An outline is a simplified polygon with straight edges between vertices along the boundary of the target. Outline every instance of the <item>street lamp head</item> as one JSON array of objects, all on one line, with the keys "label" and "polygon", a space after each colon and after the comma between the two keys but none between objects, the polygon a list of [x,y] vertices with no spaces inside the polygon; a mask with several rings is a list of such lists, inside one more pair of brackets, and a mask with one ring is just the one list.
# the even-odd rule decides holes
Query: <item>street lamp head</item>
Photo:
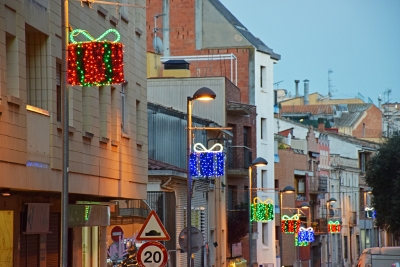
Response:
[{"label": "street lamp head", "polygon": [[264,166],[268,165],[268,163],[265,159],[261,157],[257,157],[251,164],[250,166],[252,167],[255,166]]},{"label": "street lamp head", "polygon": [[331,198],[326,202],[330,203],[328,202],[333,202],[331,203],[338,201],[334,198]]},{"label": "street lamp head", "polygon": [[286,193],[294,193],[295,191],[294,187],[293,187],[289,185],[287,186],[285,186],[281,192]]},{"label": "street lamp head", "polygon": [[210,88],[206,87],[201,87],[201,88],[197,90],[194,94],[192,99],[195,100],[212,100],[216,98],[216,95]]},{"label": "street lamp head", "polygon": [[307,209],[311,207],[310,206],[308,202],[302,202],[299,206],[299,208]]}]

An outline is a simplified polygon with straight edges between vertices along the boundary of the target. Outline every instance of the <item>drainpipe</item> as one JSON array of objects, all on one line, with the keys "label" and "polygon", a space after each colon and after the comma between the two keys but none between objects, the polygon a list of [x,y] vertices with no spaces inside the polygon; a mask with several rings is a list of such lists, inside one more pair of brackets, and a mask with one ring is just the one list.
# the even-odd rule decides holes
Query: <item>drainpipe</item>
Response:
[{"label": "drainpipe", "polygon": [[168,177],[170,178],[165,182],[160,185],[161,187],[162,188],[173,191],[174,189],[170,187],[167,186],[170,182],[172,179],[172,177]]}]

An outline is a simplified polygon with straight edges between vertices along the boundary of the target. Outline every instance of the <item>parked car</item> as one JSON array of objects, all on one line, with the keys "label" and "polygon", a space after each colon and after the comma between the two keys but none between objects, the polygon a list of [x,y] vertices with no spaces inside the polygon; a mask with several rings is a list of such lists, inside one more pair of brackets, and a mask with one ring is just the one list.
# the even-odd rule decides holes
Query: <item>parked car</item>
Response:
[{"label": "parked car", "polygon": [[400,247],[371,247],[373,248],[368,248],[363,251],[362,254],[359,259],[358,266],[359,267],[384,267],[393,266],[398,267],[398,265],[393,265],[393,262],[399,261],[400,257]]}]

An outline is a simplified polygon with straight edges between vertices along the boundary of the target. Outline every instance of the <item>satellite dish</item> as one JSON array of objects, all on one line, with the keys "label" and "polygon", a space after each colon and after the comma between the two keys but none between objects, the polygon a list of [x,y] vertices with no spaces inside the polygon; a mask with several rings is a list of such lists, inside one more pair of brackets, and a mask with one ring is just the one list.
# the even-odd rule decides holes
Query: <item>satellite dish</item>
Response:
[{"label": "satellite dish", "polygon": [[162,40],[157,36],[155,36],[153,40],[153,46],[155,53],[160,54],[164,53],[163,52],[163,48],[164,50]]}]

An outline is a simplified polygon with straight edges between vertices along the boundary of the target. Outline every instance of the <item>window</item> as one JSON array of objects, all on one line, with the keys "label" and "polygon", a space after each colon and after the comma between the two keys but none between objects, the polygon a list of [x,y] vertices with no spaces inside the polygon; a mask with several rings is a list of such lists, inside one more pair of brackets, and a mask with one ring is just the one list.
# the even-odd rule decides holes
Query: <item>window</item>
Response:
[{"label": "window", "polygon": [[121,126],[123,134],[128,132],[128,128],[127,115],[128,114],[127,109],[126,100],[125,89],[125,85],[122,85],[121,88]]},{"label": "window", "polygon": [[136,100],[136,132],[137,140],[140,140],[141,130],[141,116],[142,118],[141,109],[141,102],[138,100]]},{"label": "window", "polygon": [[268,223],[262,223],[262,239],[263,245],[268,246],[269,246],[268,229]]},{"label": "window", "polygon": [[120,123],[119,112],[118,103],[119,105],[118,98],[118,93],[116,88],[115,87],[111,87],[111,138],[112,144],[117,144],[114,142],[119,142],[120,138],[119,139],[120,133]]},{"label": "window", "polygon": [[109,138],[110,136],[110,132],[111,110],[111,104],[110,106],[111,98],[111,90],[109,86],[101,86],[99,89],[99,106],[100,112],[99,117],[100,121],[100,137]]},{"label": "window", "polygon": [[61,82],[61,64],[57,62],[56,65],[56,110],[57,108],[56,113],[57,121],[61,122],[61,113],[62,101]]},{"label": "window", "polygon": [[261,173],[261,186],[262,188],[266,188],[268,187],[267,184],[267,170],[262,170]]},{"label": "window", "polygon": [[82,118],[83,122],[82,126],[83,134],[87,136],[86,134],[93,134],[94,132],[94,125],[93,120],[98,117],[98,104],[99,92],[98,87],[89,87],[83,86],[82,89]]},{"label": "window", "polygon": [[26,76],[27,100],[28,104],[34,106],[47,110],[49,109],[49,96],[51,96],[48,84],[49,77],[48,76],[48,70],[51,66],[48,65],[48,60],[46,60],[48,55],[47,50],[47,36],[29,25],[26,25]]},{"label": "window", "polygon": [[346,259],[347,261],[348,257],[348,236],[344,236],[344,259]]},{"label": "window", "polygon": [[264,66],[260,66],[260,86],[261,88],[265,88],[266,86],[266,67]]},{"label": "window", "polygon": [[267,128],[266,124],[267,122],[266,118],[261,118],[261,139],[266,139],[266,135],[268,134],[266,134]]}]

